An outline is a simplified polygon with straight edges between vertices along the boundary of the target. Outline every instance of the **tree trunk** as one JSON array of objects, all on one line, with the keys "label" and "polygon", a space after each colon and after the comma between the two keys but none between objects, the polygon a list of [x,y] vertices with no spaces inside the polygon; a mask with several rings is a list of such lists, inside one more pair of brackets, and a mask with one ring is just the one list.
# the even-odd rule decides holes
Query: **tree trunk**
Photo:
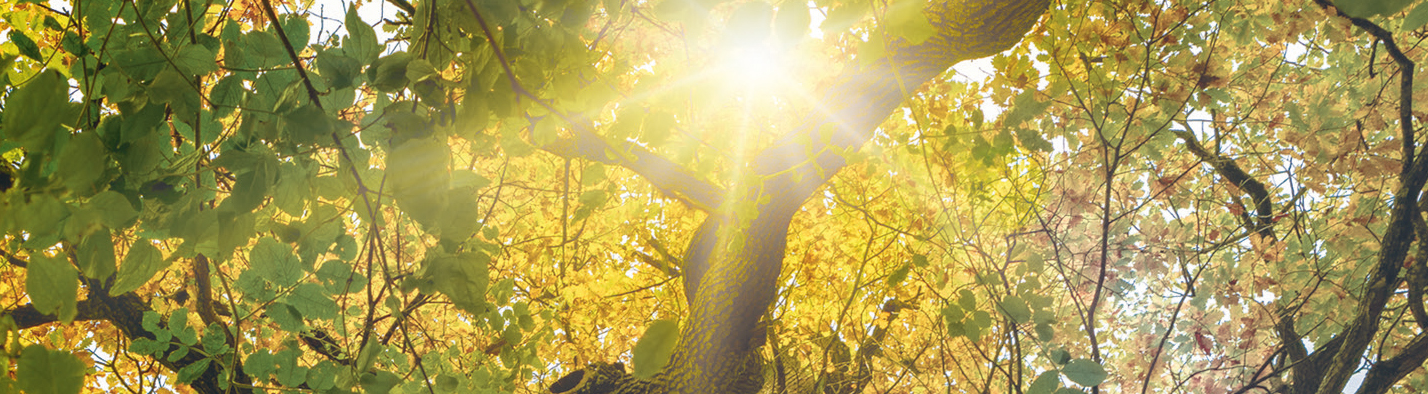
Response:
[{"label": "tree trunk", "polygon": [[[756,323],[772,304],[783,260],[789,223],[802,204],[846,164],[839,152],[856,150],[870,139],[874,130],[912,91],[961,60],[984,57],[1006,50],[1027,33],[1048,7],[1049,0],[975,1],[931,3],[926,13],[938,33],[924,43],[912,45],[898,39],[887,46],[889,57],[852,69],[820,96],[830,111],[805,114],[801,125],[749,162],[751,177],[738,185],[731,185],[728,199],[706,219],[706,228],[691,242],[686,260],[686,289],[693,290],[692,311],[681,333],[680,345],[659,382],[668,385],[668,391],[682,393],[724,392],[745,393],[757,391],[759,368],[750,368],[758,356],[751,345],[763,334],[755,332]],[[832,126],[832,134],[820,132]]]}]

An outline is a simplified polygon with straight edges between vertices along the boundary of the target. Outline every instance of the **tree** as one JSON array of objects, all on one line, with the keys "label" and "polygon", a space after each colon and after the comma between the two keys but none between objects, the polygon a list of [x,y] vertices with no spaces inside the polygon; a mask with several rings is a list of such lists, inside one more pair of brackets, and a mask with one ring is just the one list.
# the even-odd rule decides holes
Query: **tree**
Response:
[{"label": "tree", "polygon": [[[1359,392],[1413,392],[1427,385],[1428,321],[1418,196],[1428,172],[1416,135],[1412,72],[1428,7],[1400,2],[1273,4],[1218,2],[889,1],[869,2],[390,1],[333,11],[299,1],[81,1],[66,9],[5,2],[0,125],[0,228],[4,233],[4,357],[0,392],[148,391],[186,385],[203,393],[302,390],[325,392],[792,392],[983,391],[1341,392],[1357,372]],[[768,79],[736,65],[748,53],[784,59],[787,70]],[[988,78],[970,80],[946,71],[960,61],[990,57]],[[357,11],[389,8],[379,34]]]}]

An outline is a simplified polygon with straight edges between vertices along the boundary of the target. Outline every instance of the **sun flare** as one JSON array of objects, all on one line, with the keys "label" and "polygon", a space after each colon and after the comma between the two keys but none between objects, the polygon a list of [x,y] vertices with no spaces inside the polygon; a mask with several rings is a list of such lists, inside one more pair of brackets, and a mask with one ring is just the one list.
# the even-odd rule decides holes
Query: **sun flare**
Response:
[{"label": "sun flare", "polygon": [[732,48],[723,55],[721,70],[723,74],[723,79],[729,82],[731,87],[735,87],[747,94],[770,94],[778,92],[783,86],[788,78],[787,62],[784,54],[767,45],[756,45],[752,46]]}]

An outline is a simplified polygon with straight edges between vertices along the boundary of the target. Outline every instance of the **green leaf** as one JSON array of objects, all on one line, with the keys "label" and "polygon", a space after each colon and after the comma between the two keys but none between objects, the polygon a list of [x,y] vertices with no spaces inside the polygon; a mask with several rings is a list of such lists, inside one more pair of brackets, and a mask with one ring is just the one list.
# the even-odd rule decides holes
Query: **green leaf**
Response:
[{"label": "green leaf", "polygon": [[6,139],[19,142],[28,152],[50,152],[50,145],[57,128],[66,120],[68,103],[68,83],[58,71],[50,70],[38,74],[26,84],[13,91],[7,100],[3,120],[3,132]]},{"label": "green leaf", "polygon": [[295,163],[282,163],[279,172],[279,179],[273,194],[273,201],[276,206],[294,217],[304,217],[304,208],[312,193],[312,188],[309,181],[315,175],[307,169]]},{"label": "green leaf", "polygon": [[267,349],[260,349],[251,354],[245,359],[243,364],[245,372],[261,381],[266,381],[274,369],[275,365],[273,354]]},{"label": "green leaf", "polygon": [[730,45],[752,45],[763,41],[769,36],[771,28],[771,21],[773,17],[773,7],[764,1],[750,1],[742,4],[732,12],[725,29],[725,38]]},{"label": "green leaf", "polygon": [[375,373],[364,373],[359,380],[360,385],[365,392],[370,393],[389,393],[394,387],[402,382],[402,378],[394,373],[387,371],[378,371]]},{"label": "green leaf", "polygon": [[348,31],[348,37],[343,44],[344,49],[348,55],[357,60],[362,64],[368,64],[375,60],[381,49],[378,44],[376,34],[372,27],[361,20],[355,6],[349,6],[345,18],[344,28]]},{"label": "green leaf", "polygon": [[266,309],[268,317],[278,324],[279,328],[286,332],[295,333],[304,331],[308,328],[301,313],[291,305],[281,302],[274,302]]},{"label": "green leaf", "polygon": [[28,272],[25,283],[27,292],[36,310],[42,314],[55,315],[63,322],[68,323],[74,319],[77,313],[77,301],[78,281],[77,272],[64,257],[50,257],[40,253],[36,253],[31,256]]},{"label": "green leaf", "polygon": [[1005,297],[1002,301],[1002,309],[1015,323],[1020,324],[1030,321],[1032,314],[1025,301],[1020,297],[1014,295]]},{"label": "green leaf", "polygon": [[1026,394],[1052,394],[1060,387],[1059,374],[1055,370],[1043,372],[1039,375],[1027,389]]},{"label": "green leaf", "polygon": [[909,44],[916,45],[923,43],[929,38],[936,34],[936,30],[930,23],[923,11],[927,6],[927,0],[898,0],[889,6],[883,25],[888,27],[890,33],[897,37],[905,38]]},{"label": "green leaf", "polygon": [[608,193],[602,190],[591,190],[581,194],[579,199],[580,205],[574,212],[573,217],[573,221],[580,221],[585,219],[596,210],[604,206],[608,198]]},{"label": "green leaf", "polygon": [[94,279],[105,280],[116,271],[116,255],[110,231],[106,229],[102,229],[85,237],[80,244],[77,263],[85,277]]},{"label": "green leaf", "polygon": [[426,278],[432,281],[437,291],[447,296],[457,307],[474,314],[485,313],[485,294],[490,281],[489,270],[490,257],[481,252],[466,252],[458,255],[437,254],[428,257],[424,263]]},{"label": "green leaf", "polygon": [[194,345],[198,343],[198,337],[197,333],[193,328],[188,326],[188,318],[189,310],[185,307],[180,307],[171,312],[168,317],[167,325],[168,329],[182,344],[190,346]]},{"label": "green leaf", "polygon": [[1399,12],[1411,4],[1415,0],[1335,0],[1335,6],[1345,13],[1352,17],[1359,18],[1367,18],[1382,15],[1391,15]]},{"label": "green leaf", "polygon": [[79,392],[84,382],[85,364],[69,352],[56,350],[52,351],[41,345],[36,344],[25,347],[21,353],[16,374],[16,382],[19,389],[29,394],[73,394]]},{"label": "green leaf", "polygon": [[318,144],[329,140],[335,123],[322,109],[313,104],[305,104],[284,115],[284,130],[292,142],[303,144]]},{"label": "green leaf", "polygon": [[275,162],[269,157],[257,162],[252,171],[238,174],[237,179],[228,198],[220,205],[220,210],[241,213],[251,212],[259,207],[268,196],[270,188],[276,181],[278,169]]},{"label": "green leaf", "polygon": [[205,352],[211,355],[218,355],[227,353],[230,348],[227,344],[227,336],[224,327],[217,322],[208,325],[205,329],[200,342]]},{"label": "green leaf", "polygon": [[642,379],[647,379],[652,377],[666,366],[675,349],[679,336],[679,322],[675,320],[658,320],[651,323],[644,334],[638,341],[632,351],[633,375]]},{"label": "green leaf", "polygon": [[1057,349],[1050,352],[1050,357],[1053,363],[1060,365],[1065,365],[1070,359],[1070,353],[1063,349]]},{"label": "green leaf", "polygon": [[337,317],[338,306],[321,284],[314,283],[302,283],[297,286],[287,298],[288,303],[298,310],[306,319],[332,319]]},{"label": "green leaf", "polygon": [[887,277],[886,284],[891,288],[900,285],[908,276],[911,266],[912,265],[906,264],[896,269]]},{"label": "green leaf", "polygon": [[1040,323],[1035,326],[1035,331],[1038,335],[1038,339],[1047,342],[1054,340],[1055,336],[1055,332],[1054,327],[1047,323]]},{"label": "green leaf", "polygon": [[959,294],[958,305],[964,310],[976,310],[976,297],[974,293],[967,289],[959,290]]},{"label": "green leaf", "polygon": [[[482,217],[481,212],[475,204],[465,204],[457,203],[448,205],[438,224],[441,230],[440,235],[443,241],[447,241],[459,243],[473,236],[480,227]],[[470,189],[462,188],[463,189],[453,188],[448,191],[447,201],[461,201],[475,194]]]},{"label": "green leaf", "polygon": [[207,48],[201,45],[187,45],[175,55],[173,60],[184,76],[190,77],[207,74],[218,70],[215,54]]},{"label": "green leaf", "polygon": [[362,290],[367,285],[367,279],[361,274],[353,272],[350,265],[342,260],[328,260],[322,264],[321,268],[315,273],[330,294],[342,294],[356,292]]},{"label": "green leaf", "polygon": [[266,31],[255,30],[247,33],[241,45],[246,49],[242,52],[248,56],[248,68],[262,68],[282,66],[291,66],[291,60],[283,48],[283,43],[273,34]]},{"label": "green leaf", "polygon": [[65,186],[71,191],[80,195],[89,195],[95,192],[95,184],[103,174],[109,162],[107,152],[94,132],[86,132],[74,135],[63,149],[59,157],[57,172],[63,178]]},{"label": "green leaf", "polygon": [[181,74],[170,68],[159,73],[149,86],[147,91],[151,100],[169,105],[175,115],[180,117],[190,124],[195,123],[197,114],[194,112],[201,108],[202,103],[201,98],[190,81],[185,79]]},{"label": "green leaf", "polygon": [[1428,24],[1428,2],[1418,4],[1406,17],[1405,17],[1399,31],[1411,31],[1416,30],[1426,24]]},{"label": "green leaf", "polygon": [[786,1],[778,8],[774,22],[774,33],[776,38],[784,44],[789,45],[799,42],[808,37],[811,20],[810,12],[805,4],[794,1]]},{"label": "green leaf", "polygon": [[844,2],[830,11],[826,19],[820,24],[819,28],[826,34],[839,31],[846,29],[859,22],[865,17],[869,10],[869,6],[870,2]]},{"label": "green leaf", "polygon": [[8,36],[11,42],[15,44],[21,54],[38,62],[45,62],[38,46],[32,39],[25,34],[21,32],[16,28],[11,28]]},{"label": "green leaf", "polygon": [[361,75],[362,63],[353,57],[345,56],[332,52],[325,52],[323,56],[317,59],[317,65],[318,71],[328,82],[333,89],[344,89],[352,87],[356,78]]},{"label": "green leaf", "polygon": [[88,208],[96,210],[100,212],[100,223],[110,228],[117,229],[124,228],[131,224],[132,220],[137,217],[138,213],[125,196],[112,190],[101,192],[90,199]]},{"label": "green leaf", "polygon": [[448,193],[450,173],[448,169],[449,153],[449,146],[433,137],[406,141],[388,156],[387,169],[387,181],[391,186],[396,201],[399,207],[415,220],[430,229],[438,225],[448,203]]},{"label": "green leaf", "polygon": [[117,277],[113,286],[109,291],[110,296],[115,296],[135,290],[147,282],[158,272],[167,267],[168,263],[163,259],[160,251],[146,238],[140,238],[133,243],[119,268]]},{"label": "green leaf", "polygon": [[301,53],[310,40],[310,27],[307,20],[303,15],[297,14],[284,14],[279,16],[280,23],[283,28],[283,32],[286,36],[287,41],[291,43],[294,49]]},{"label": "green leaf", "polygon": [[258,241],[250,253],[249,262],[251,269],[261,277],[269,282],[282,287],[289,287],[297,283],[302,278],[303,270],[297,257],[293,254],[291,246],[282,243],[271,237],[264,237]]},{"label": "green leaf", "polygon": [[141,337],[133,341],[128,348],[129,351],[135,353],[148,356],[155,356],[163,354],[171,346],[166,342],[162,342]]},{"label": "green leaf", "polygon": [[334,387],[336,376],[345,369],[328,360],[323,360],[308,370],[306,382],[312,389],[318,392],[324,392]]},{"label": "green leaf", "polygon": [[179,360],[188,355],[190,349],[185,346],[178,346],[163,359],[165,359],[170,362],[175,362]]},{"label": "green leaf", "polygon": [[35,244],[37,248],[48,247],[58,240],[58,232],[66,219],[70,214],[69,206],[61,202],[57,199],[47,194],[40,194],[32,197],[29,203],[19,207],[15,223],[18,228],[30,232],[31,237],[26,244]]},{"label": "green leaf", "polygon": [[1107,376],[1107,374],[1102,365],[1091,360],[1087,359],[1077,359],[1072,361],[1062,368],[1062,373],[1066,375],[1072,381],[1082,386],[1089,387],[1097,386],[1103,382]]},{"label": "green leaf", "polygon": [[297,357],[302,353],[294,349],[289,348],[278,353],[275,357],[277,364],[276,376],[279,383],[285,386],[294,387],[300,385],[306,380],[307,368],[303,366],[297,365]]},{"label": "green leaf", "polygon": [[212,107],[213,117],[223,117],[237,109],[238,106],[242,104],[245,98],[245,91],[242,85],[243,79],[237,75],[230,75],[220,80],[213,88],[209,97]]},{"label": "green leaf", "polygon": [[391,93],[405,88],[409,81],[407,77],[407,68],[413,57],[409,53],[401,51],[379,58],[368,67],[366,75],[370,85],[383,93]]},{"label": "green leaf", "polygon": [[207,358],[203,358],[185,366],[178,371],[177,379],[181,383],[187,384],[192,382],[202,375],[208,368],[211,359]]}]

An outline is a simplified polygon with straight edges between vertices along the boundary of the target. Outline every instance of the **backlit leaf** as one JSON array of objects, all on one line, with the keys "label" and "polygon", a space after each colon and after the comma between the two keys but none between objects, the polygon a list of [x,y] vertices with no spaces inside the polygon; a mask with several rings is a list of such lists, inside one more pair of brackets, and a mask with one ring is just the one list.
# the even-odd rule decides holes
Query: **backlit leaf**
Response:
[{"label": "backlit leaf", "polygon": [[359,66],[368,64],[375,60],[380,51],[375,32],[371,26],[362,21],[354,4],[349,6],[344,19],[344,27],[349,34],[343,46],[348,55],[360,62]]},{"label": "backlit leaf", "polygon": [[66,120],[68,86],[64,77],[56,71],[51,70],[41,73],[11,93],[7,100],[3,119],[4,135],[6,139],[16,141],[31,152],[49,152],[53,136],[60,124]]},{"label": "backlit leaf", "polygon": [[644,334],[638,341],[632,351],[633,369],[633,375],[640,378],[645,379],[652,377],[666,366],[675,349],[679,335],[679,322],[675,320],[657,320],[650,323]]},{"label": "backlit leaf", "polygon": [[448,168],[449,146],[433,138],[424,138],[408,141],[395,149],[388,158],[387,167],[389,181],[398,205],[417,222],[430,227],[438,225],[443,211],[447,205],[447,192],[450,182],[450,173]]},{"label": "backlit leaf", "polygon": [[428,257],[423,263],[427,278],[432,281],[436,289],[452,301],[457,307],[474,314],[486,312],[485,292],[490,281],[488,265],[491,259],[481,252],[467,252],[456,255],[442,254]]},{"label": "backlit leaf", "polygon": [[292,247],[282,243],[271,237],[262,237],[253,248],[249,256],[249,264],[258,275],[269,282],[282,287],[288,287],[297,283],[303,275],[303,270],[299,260],[292,252]]},{"label": "backlit leaf", "polygon": [[899,0],[891,3],[886,15],[885,24],[893,35],[906,39],[911,44],[916,45],[924,42],[935,34],[935,30],[922,11],[927,7],[927,0]]}]

